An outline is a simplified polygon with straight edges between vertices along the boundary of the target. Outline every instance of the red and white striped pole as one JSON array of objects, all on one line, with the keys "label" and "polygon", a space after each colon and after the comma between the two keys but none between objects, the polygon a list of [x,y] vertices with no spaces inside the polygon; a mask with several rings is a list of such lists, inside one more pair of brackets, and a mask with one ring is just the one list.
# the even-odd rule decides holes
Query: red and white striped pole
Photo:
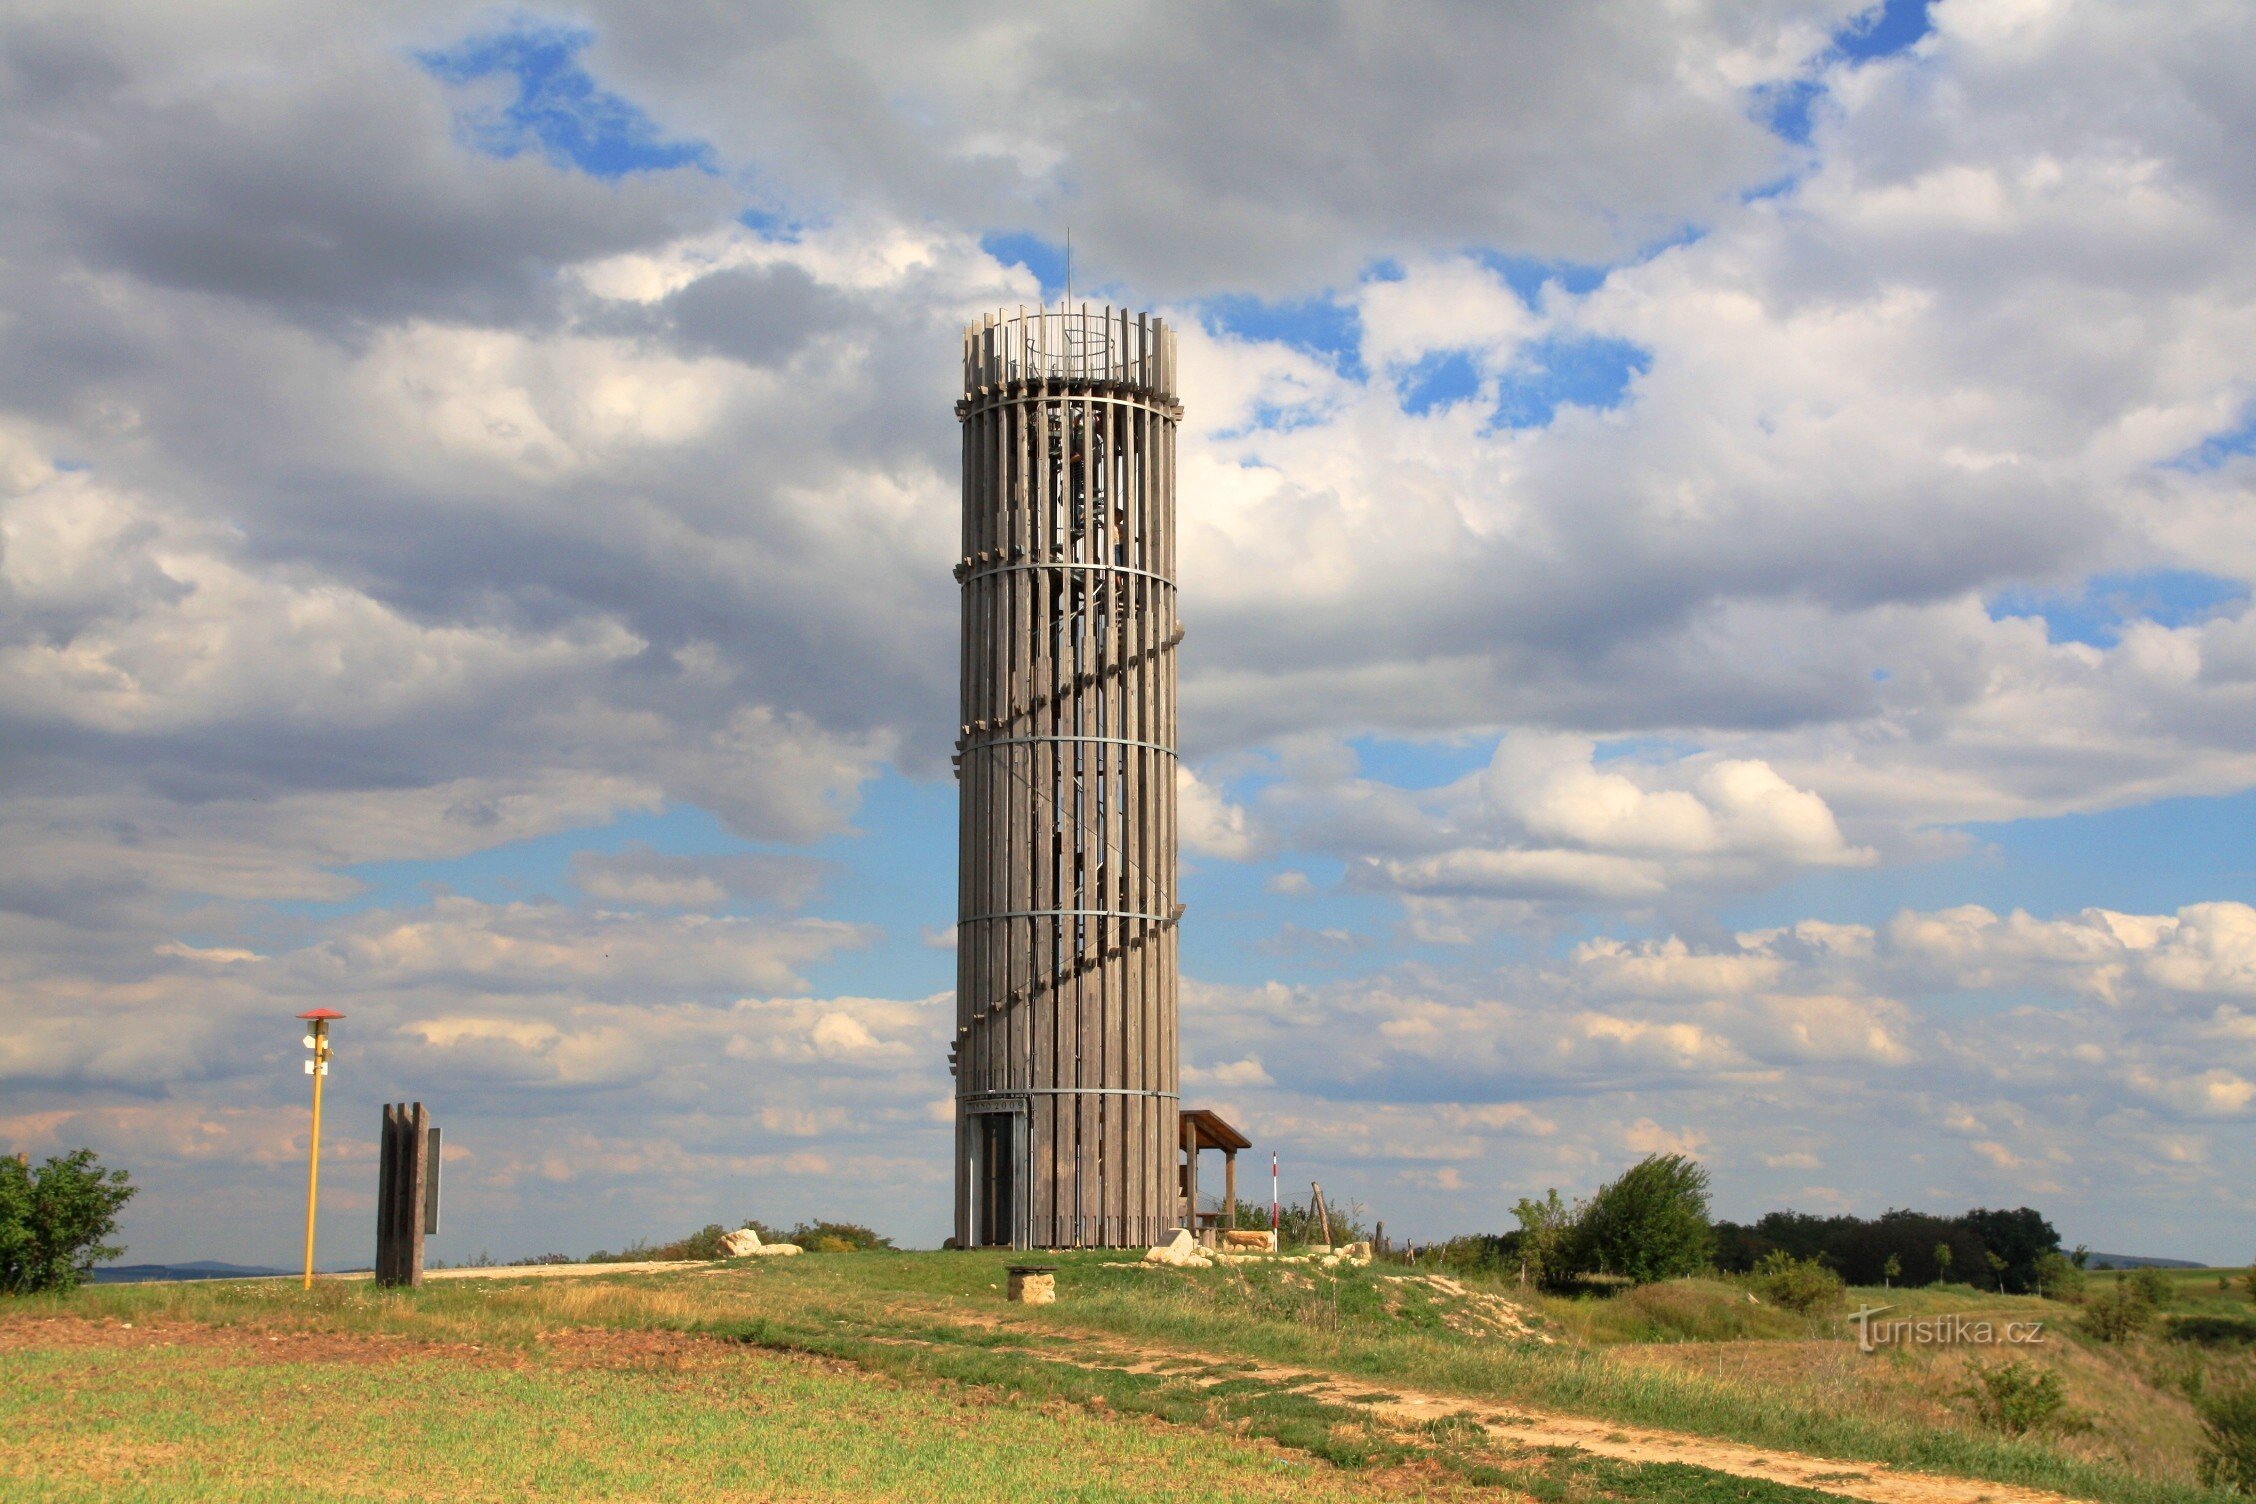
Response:
[{"label": "red and white striped pole", "polygon": [[1272,1160],[1272,1233],[1279,1232],[1281,1224],[1280,1217],[1278,1159],[1277,1154],[1273,1151]]}]

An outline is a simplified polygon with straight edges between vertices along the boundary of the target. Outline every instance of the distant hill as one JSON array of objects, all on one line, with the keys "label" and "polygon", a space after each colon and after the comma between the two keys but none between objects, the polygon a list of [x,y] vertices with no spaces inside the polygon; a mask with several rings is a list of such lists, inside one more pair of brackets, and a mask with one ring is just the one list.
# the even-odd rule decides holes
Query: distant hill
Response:
[{"label": "distant hill", "polygon": [[126,1283],[155,1281],[283,1276],[296,1271],[259,1266],[243,1266],[217,1261],[199,1260],[176,1264],[154,1264],[124,1265],[95,1269],[90,1277],[94,1283]]},{"label": "distant hill", "polygon": [[2210,1267],[2199,1262],[2167,1258],[2096,1253],[2090,1253],[2086,1266],[2090,1270],[2131,1269],[2146,1267],[2169,1269],[2196,1269]]}]

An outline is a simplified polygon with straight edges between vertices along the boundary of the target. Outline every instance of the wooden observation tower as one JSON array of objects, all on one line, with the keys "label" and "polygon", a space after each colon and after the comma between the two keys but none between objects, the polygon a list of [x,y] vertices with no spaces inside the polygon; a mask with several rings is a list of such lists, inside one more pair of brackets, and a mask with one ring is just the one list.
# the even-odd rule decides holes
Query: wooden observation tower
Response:
[{"label": "wooden observation tower", "polygon": [[963,480],[959,890],[957,1026],[951,1057],[957,1108],[956,1236],[961,1246],[1096,1247],[1153,1243],[1183,1219],[1179,1110],[1175,650],[1182,637],[1175,601],[1175,334],[1159,318],[1082,304],[987,317],[965,330]]}]

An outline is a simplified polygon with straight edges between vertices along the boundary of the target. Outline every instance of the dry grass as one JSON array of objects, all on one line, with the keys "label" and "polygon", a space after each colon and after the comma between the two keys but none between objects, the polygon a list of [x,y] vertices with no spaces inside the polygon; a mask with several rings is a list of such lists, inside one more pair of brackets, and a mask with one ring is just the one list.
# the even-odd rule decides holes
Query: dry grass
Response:
[{"label": "dry grass", "polygon": [[[250,1330],[164,1324],[151,1328],[57,1321],[14,1330],[0,1357],[0,1494],[13,1501],[397,1501],[817,1499],[986,1500],[994,1497],[1120,1501],[1179,1499],[1186,1477],[1224,1498],[1334,1501],[1471,1497],[1472,1485],[1435,1467],[1346,1472],[1263,1443],[1194,1428],[1155,1426],[1077,1406],[1016,1403],[997,1391],[895,1382],[850,1366],[660,1332],[554,1335],[517,1346],[410,1341],[364,1331],[285,1338]],[[601,1300],[577,1304],[579,1315],[607,1313]]]},{"label": "dry grass", "polygon": [[[2184,1504],[2215,1497],[2191,1481],[2197,1433],[2181,1370],[2226,1380],[2256,1366],[2256,1347],[2213,1352],[2156,1336],[2123,1349],[2100,1347],[2061,1333],[2071,1308],[1965,1289],[1850,1292],[1910,1316],[1955,1313],[2052,1321],[2056,1337],[2038,1360],[2060,1368],[2085,1429],[2010,1440],[1985,1431],[1953,1391],[1964,1383],[1965,1352],[1856,1353],[1846,1322],[1747,1303],[1741,1287],[1719,1281],[1682,1281],[1603,1300],[1528,1300],[1504,1283],[1403,1279],[1401,1269],[1148,1271],[1089,1254],[1060,1257],[1061,1305],[1036,1311],[1001,1304],[1003,1255],[824,1255],[698,1273],[434,1286],[413,1294],[328,1284],[307,1297],[290,1286],[218,1285],[88,1289],[65,1303],[19,1303],[20,1318],[63,1308],[97,1319],[198,1323],[265,1337],[333,1333],[555,1356],[563,1331],[661,1328],[728,1335],[971,1384],[1014,1386],[1083,1404],[1137,1405],[1185,1424],[1244,1426],[1337,1459],[1393,1456],[1382,1447],[1327,1442],[1339,1417],[1254,1396],[1218,1412],[1141,1391],[1043,1390],[1027,1347],[1098,1330],[1147,1348],[1175,1346],[1243,1360],[1321,1370],[1381,1393],[1391,1385],[1655,1426],[1760,1445],[2049,1488],[2121,1504]],[[2189,1279],[2182,1313],[2235,1324],[2250,1311],[2244,1296],[2223,1296]]]}]

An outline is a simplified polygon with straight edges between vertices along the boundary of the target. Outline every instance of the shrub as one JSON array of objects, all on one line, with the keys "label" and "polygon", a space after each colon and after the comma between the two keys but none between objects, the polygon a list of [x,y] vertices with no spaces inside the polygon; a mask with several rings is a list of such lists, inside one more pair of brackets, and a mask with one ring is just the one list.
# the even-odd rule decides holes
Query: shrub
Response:
[{"label": "shrub", "polygon": [[2071,1304],[2081,1304],[2086,1296],[2087,1277],[2083,1269],[2076,1265],[2069,1256],[2055,1250],[2042,1255],[2038,1260],[2035,1273],[2036,1293]]},{"label": "shrub", "polygon": [[717,1224],[709,1224],[697,1232],[665,1244],[653,1245],[644,1238],[639,1238],[616,1253],[600,1250],[588,1255],[588,1263],[609,1263],[717,1260],[722,1257],[720,1241],[727,1230]]},{"label": "shrub", "polygon": [[2248,1348],[2256,1345],[2256,1322],[2243,1317],[2173,1317],[2164,1335],[2168,1341],[2209,1348]]},{"label": "shrub", "polygon": [[2246,1292],[2252,1301],[2256,1301],[2256,1265],[2252,1265],[2244,1274],[2241,1281]]},{"label": "shrub", "polygon": [[2170,1304],[2176,1292],[2174,1281],[2160,1268],[2142,1267],[2130,1272],[2127,1283],[2134,1289],[2137,1298],[2141,1300],[2152,1310],[2162,1310]]},{"label": "shrub", "polygon": [[797,1245],[811,1253],[829,1253],[867,1251],[892,1248],[892,1242],[861,1225],[824,1221],[798,1223],[783,1240]]},{"label": "shrub", "polygon": [[1519,1268],[1520,1237],[1516,1234],[1468,1234],[1454,1237],[1420,1251],[1421,1263],[1463,1274],[1512,1277]]},{"label": "shrub", "polygon": [[2144,1331],[2153,1321],[2155,1307],[2142,1288],[2134,1283],[2117,1280],[2106,1294],[2087,1303],[2083,1319],[2084,1331],[2098,1340],[2112,1343],[2124,1341]]},{"label": "shrub", "polygon": [[[1335,1243],[1342,1245],[1371,1239],[1372,1233],[1368,1223],[1369,1209],[1352,1199],[1344,1205],[1332,1203],[1327,1196],[1323,1217],[1318,1216],[1313,1195],[1301,1202],[1283,1202],[1278,1210],[1278,1228],[1282,1245],[1307,1245],[1322,1241],[1326,1217]],[[1249,1230],[1270,1230],[1271,1205],[1242,1200],[1238,1203],[1236,1227]]]},{"label": "shrub", "polygon": [[2256,1493],[2256,1388],[2242,1387],[2203,1399],[2199,1407],[2204,1433],[2200,1463],[2202,1480],[2207,1484],[2240,1493]]},{"label": "shrub", "polygon": [[1748,1281],[1758,1293],[1780,1305],[1805,1314],[1837,1308],[1842,1302],[1846,1291],[1846,1284],[1837,1273],[1816,1259],[1797,1259],[1783,1250],[1774,1250],[1762,1259]]},{"label": "shrub", "polygon": [[1708,1266],[1715,1240],[1708,1218],[1708,1174],[1697,1162],[1679,1154],[1654,1154],[1598,1191],[1583,1211],[1576,1240],[1585,1251],[1582,1263],[1642,1284],[1696,1272]]},{"label": "shrub", "polygon": [[89,1275],[95,1263],[120,1257],[124,1248],[104,1243],[116,1229],[117,1213],[136,1192],[124,1170],[105,1171],[91,1149],[81,1149],[46,1160],[35,1172],[23,1158],[0,1159],[0,1292],[17,1293],[72,1289]]},{"label": "shrub", "polygon": [[1972,1401],[1977,1415],[1986,1425],[2010,1435],[2021,1435],[2057,1419],[2065,1407],[2065,1385],[2060,1373],[2035,1368],[2017,1359],[1993,1366],[1974,1361],[1969,1364],[1970,1383],[1958,1393]]}]

